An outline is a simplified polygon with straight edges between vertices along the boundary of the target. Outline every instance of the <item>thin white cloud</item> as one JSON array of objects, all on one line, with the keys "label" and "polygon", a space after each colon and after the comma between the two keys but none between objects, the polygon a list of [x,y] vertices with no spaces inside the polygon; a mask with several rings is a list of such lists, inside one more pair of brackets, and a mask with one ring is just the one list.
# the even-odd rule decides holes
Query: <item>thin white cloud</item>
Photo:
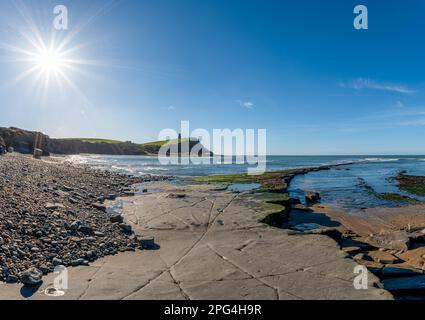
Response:
[{"label": "thin white cloud", "polygon": [[318,124],[314,123],[300,124],[298,123],[290,125],[293,128],[307,130],[311,132],[329,131],[346,132],[352,133],[385,130],[392,129],[399,130],[404,127],[420,127],[425,126],[425,107],[417,106],[414,107],[406,105],[400,101],[396,101],[395,103],[385,110],[378,111],[362,116],[331,124]]},{"label": "thin white cloud", "polygon": [[247,101],[237,100],[237,102],[240,106],[245,108],[248,109],[254,109],[255,105],[253,102],[249,101]]},{"label": "thin white cloud", "polygon": [[172,105],[171,105],[166,109],[169,111],[174,111],[176,108]]},{"label": "thin white cloud", "polygon": [[346,83],[341,83],[340,86],[342,87],[349,88],[357,90],[361,90],[365,89],[374,90],[393,92],[404,94],[412,94],[416,92],[416,91],[403,85],[398,84],[394,84],[379,82],[372,79],[359,78]]},{"label": "thin white cloud", "polygon": [[399,125],[404,126],[425,126],[425,118],[418,118],[420,119],[415,119],[413,120],[400,122]]},{"label": "thin white cloud", "polygon": [[397,107],[401,108],[405,108],[405,106],[403,102],[399,101],[397,101],[396,104]]}]

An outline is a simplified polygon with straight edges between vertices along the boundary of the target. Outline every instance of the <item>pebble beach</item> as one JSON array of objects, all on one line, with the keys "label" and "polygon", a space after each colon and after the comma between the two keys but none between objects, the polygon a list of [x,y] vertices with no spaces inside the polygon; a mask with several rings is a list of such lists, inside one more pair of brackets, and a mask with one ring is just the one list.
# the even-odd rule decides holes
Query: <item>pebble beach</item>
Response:
[{"label": "pebble beach", "polygon": [[91,169],[87,167],[68,164],[56,159],[38,160],[15,153],[0,157],[0,221],[0,280],[10,283],[20,282],[30,285],[37,285],[41,280],[42,276],[53,271],[56,265],[73,266],[86,265],[102,257],[126,251],[135,251],[139,245],[137,237],[128,225],[124,224],[121,217],[107,214],[104,201],[108,199],[112,200],[118,197],[133,195],[135,191],[132,185],[161,178],[145,177],[132,177],[125,175]]}]

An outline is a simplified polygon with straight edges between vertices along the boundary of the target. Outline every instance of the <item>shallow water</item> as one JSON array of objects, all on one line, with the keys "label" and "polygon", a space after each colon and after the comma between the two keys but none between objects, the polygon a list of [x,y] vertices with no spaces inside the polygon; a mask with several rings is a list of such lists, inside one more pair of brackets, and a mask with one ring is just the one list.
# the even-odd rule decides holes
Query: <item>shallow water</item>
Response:
[{"label": "shallow water", "polygon": [[[425,202],[425,198],[398,191],[397,182],[391,179],[403,170],[412,175],[425,175],[425,156],[268,156],[267,161],[267,171],[332,164],[356,163],[339,166],[326,171],[312,172],[303,176],[297,176],[290,185],[290,194],[303,199],[305,190],[312,190],[320,192],[322,196],[322,202],[331,204],[345,209],[354,210],[366,207],[389,206],[400,206],[400,203],[381,199],[367,191],[364,185],[370,185],[377,193],[400,193]],[[108,170],[134,175],[154,174],[159,175],[188,176],[202,176],[216,174],[225,174],[246,172],[249,167],[254,167],[246,164],[172,165],[161,165],[157,157],[137,156],[117,156],[83,155],[81,156],[70,156],[67,161],[75,163],[86,164],[99,169]],[[242,191],[252,189],[252,186],[234,186]]]},{"label": "shallow water", "polygon": [[404,203],[382,199],[374,195],[365,188],[365,184],[372,187],[377,193],[396,193],[408,196],[418,200],[425,201],[425,197],[418,196],[399,190],[397,181],[393,179],[399,173],[405,170],[407,174],[416,175],[425,175],[425,164],[422,158],[413,158],[400,158],[396,161],[360,163],[337,167],[327,171],[312,172],[306,175],[295,177],[290,186],[290,192],[292,195],[303,199],[305,190],[312,190],[321,192],[322,202],[346,209],[353,210],[370,207],[393,207],[405,205]]},{"label": "shallow water", "polygon": [[238,192],[242,192],[249,191],[260,188],[261,186],[261,184],[257,183],[250,183],[248,184],[233,184],[228,187],[229,190]]}]

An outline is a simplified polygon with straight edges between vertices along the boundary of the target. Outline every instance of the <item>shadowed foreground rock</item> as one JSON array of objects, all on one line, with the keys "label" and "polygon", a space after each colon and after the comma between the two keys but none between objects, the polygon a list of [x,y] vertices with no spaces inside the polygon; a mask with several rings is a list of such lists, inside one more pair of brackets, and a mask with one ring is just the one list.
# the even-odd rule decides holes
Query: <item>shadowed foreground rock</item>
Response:
[{"label": "shadowed foreground rock", "polygon": [[[369,273],[369,290],[355,290],[353,284],[355,262],[342,252],[335,241],[325,235],[290,235],[284,230],[274,228],[258,222],[264,217],[260,204],[248,195],[226,191],[210,185],[197,185],[177,188],[167,183],[155,183],[154,188],[161,188],[162,192],[150,193],[125,200],[123,212],[125,223],[130,224],[137,233],[153,236],[158,250],[148,250],[122,253],[101,259],[86,267],[69,268],[69,289],[63,297],[48,297],[44,293],[53,281],[54,275],[48,275],[39,290],[29,295],[33,299],[246,299],[392,299],[387,291],[374,287],[378,279]],[[19,285],[0,284],[0,299],[22,298]],[[169,194],[184,194],[184,197],[170,197]]]}]

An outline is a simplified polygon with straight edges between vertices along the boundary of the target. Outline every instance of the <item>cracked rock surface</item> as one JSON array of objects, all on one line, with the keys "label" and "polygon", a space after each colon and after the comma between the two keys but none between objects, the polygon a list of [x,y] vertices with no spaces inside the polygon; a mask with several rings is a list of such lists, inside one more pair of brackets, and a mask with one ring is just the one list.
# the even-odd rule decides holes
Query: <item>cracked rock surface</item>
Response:
[{"label": "cracked rock surface", "polygon": [[[355,262],[342,252],[335,241],[324,235],[291,235],[284,230],[274,228],[259,222],[260,206],[247,195],[219,189],[212,185],[199,185],[178,186],[165,182],[159,182],[146,187],[162,191],[124,199],[122,212],[126,223],[131,225],[136,233],[153,236],[157,245],[157,249],[122,253],[100,259],[86,267],[80,266],[68,269],[68,289],[63,297],[48,297],[43,293],[53,282],[55,275],[47,275],[38,290],[26,295],[32,299],[252,299],[392,299],[391,293],[376,287],[379,281],[373,274],[368,274],[369,290],[356,290],[353,285]],[[0,284],[0,299],[10,299],[23,298],[20,285],[14,284]],[[174,197],[169,194],[179,194],[184,196]]]}]

